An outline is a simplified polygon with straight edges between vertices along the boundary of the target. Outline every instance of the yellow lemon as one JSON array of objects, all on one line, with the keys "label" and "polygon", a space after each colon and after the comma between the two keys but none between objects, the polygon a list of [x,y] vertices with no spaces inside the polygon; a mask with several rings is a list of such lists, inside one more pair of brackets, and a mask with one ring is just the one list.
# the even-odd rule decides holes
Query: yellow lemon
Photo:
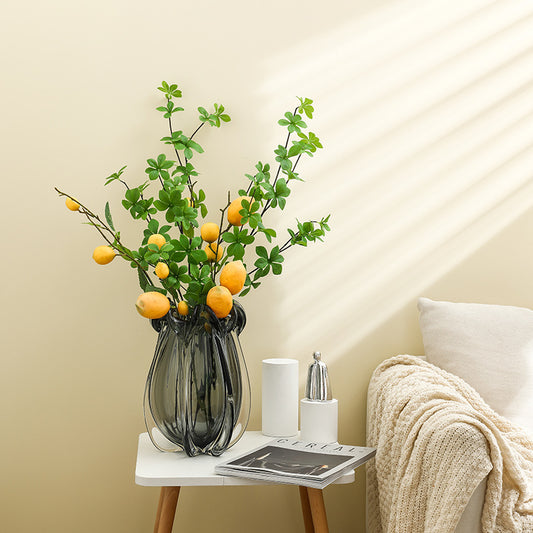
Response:
[{"label": "yellow lemon", "polygon": [[161,318],[166,315],[170,308],[170,302],[166,296],[156,291],[152,291],[141,294],[138,298],[135,305],[138,312],[145,318],[154,319]]},{"label": "yellow lemon", "polygon": [[189,308],[187,302],[183,301],[180,301],[177,308],[179,315],[183,316],[187,316],[189,312]]},{"label": "yellow lemon", "polygon": [[155,273],[159,279],[166,279],[169,275],[169,268],[167,264],[163,262],[158,262],[155,268]]},{"label": "yellow lemon", "polygon": [[157,245],[159,249],[166,243],[166,240],[164,236],[160,234],[154,234],[150,236],[148,240],[148,244],[153,244]]},{"label": "yellow lemon", "polygon": [[229,314],[233,306],[233,302],[231,292],[226,287],[220,286],[214,286],[208,291],[206,302],[207,304],[218,318],[224,318]]},{"label": "yellow lemon", "polygon": [[204,249],[207,255],[207,260],[210,261],[214,261],[219,262],[222,258],[224,251],[223,247],[216,244],[216,243],[212,243],[207,245]]},{"label": "yellow lemon", "polygon": [[80,206],[80,204],[70,198],[67,197],[65,203],[68,209],[72,211],[76,211],[79,210]]},{"label": "yellow lemon", "polygon": [[225,287],[234,295],[240,292],[244,286],[246,278],[246,270],[241,260],[237,261],[229,262],[223,267],[220,273],[220,285]]},{"label": "yellow lemon", "polygon": [[242,215],[240,214],[240,210],[243,209],[242,202],[244,199],[251,203],[252,198],[248,196],[243,196],[238,198],[231,203],[228,208],[227,214],[227,218],[229,223],[234,226],[242,226]]},{"label": "yellow lemon", "polygon": [[201,238],[206,242],[211,243],[217,240],[219,236],[219,231],[220,233],[219,226],[215,223],[210,222],[202,225],[201,230]]},{"label": "yellow lemon", "polygon": [[107,245],[103,245],[95,248],[93,252],[93,258],[97,264],[101,265],[105,265],[109,263],[113,260],[116,255],[115,251],[111,247]]}]

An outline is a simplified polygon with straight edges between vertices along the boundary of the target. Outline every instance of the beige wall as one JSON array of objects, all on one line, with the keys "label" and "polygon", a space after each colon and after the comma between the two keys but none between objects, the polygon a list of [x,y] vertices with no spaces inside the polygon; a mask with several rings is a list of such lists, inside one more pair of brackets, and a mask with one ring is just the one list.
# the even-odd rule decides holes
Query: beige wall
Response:
[{"label": "beige wall", "polygon": [[[288,252],[284,276],[270,280],[243,301],[250,321],[242,337],[253,386],[251,429],[260,429],[260,361],[269,356],[297,357],[301,363],[301,385],[311,352],[320,348],[329,364],[334,393],[340,402],[340,441],[364,444],[365,390],[373,367],[396,353],[422,353],[416,309],[417,296],[532,306],[533,164],[533,6],[527,1],[388,1],[278,2],[168,2],[31,0],[3,5],[1,105],[3,278],[0,473],[0,530],[15,532],[150,532],[159,491],[133,484],[137,435],[143,431],[142,392],[156,337],[132,306],[138,292],[134,272],[118,261],[100,268],[89,258],[100,238],[55,196],[54,185],[69,191],[100,212],[108,198],[127,242],[136,243],[138,226],[120,212],[121,189],[102,187],[105,176],[127,163],[131,182],[141,182],[146,158],[158,155],[165,126],[155,109],[160,100],[155,89],[162,79],[179,82],[185,94],[184,130],[195,127],[193,108],[223,102],[234,120],[221,130],[202,130],[201,178],[214,212],[224,200],[227,188],[237,189],[257,160],[266,161],[283,135],[276,122],[295,102],[295,95],[315,98],[316,118],[312,125],[326,149],[300,167],[309,182],[298,186],[283,217],[272,221],[280,228],[298,218],[332,213],[332,231],[323,245]],[[290,487],[184,489],[179,506],[180,531],[220,531],[289,532],[302,530],[297,491]],[[364,531],[364,483],[362,470],[354,485],[327,488],[325,495],[332,532]]]}]

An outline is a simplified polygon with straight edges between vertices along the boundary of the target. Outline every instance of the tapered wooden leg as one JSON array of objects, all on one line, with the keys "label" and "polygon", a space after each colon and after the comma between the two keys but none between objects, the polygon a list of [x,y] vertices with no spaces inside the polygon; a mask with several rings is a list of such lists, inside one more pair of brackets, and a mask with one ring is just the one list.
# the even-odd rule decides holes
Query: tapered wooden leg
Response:
[{"label": "tapered wooden leg", "polygon": [[154,529],[154,533],[171,533],[173,525],[178,498],[180,490],[180,487],[162,487],[161,490]]},{"label": "tapered wooden leg", "polygon": [[307,491],[315,533],[329,533],[327,519],[322,490],[308,487]]},{"label": "tapered wooden leg", "polygon": [[305,533],[315,533],[309,500],[307,488],[299,485],[299,489],[302,511],[305,529]]}]

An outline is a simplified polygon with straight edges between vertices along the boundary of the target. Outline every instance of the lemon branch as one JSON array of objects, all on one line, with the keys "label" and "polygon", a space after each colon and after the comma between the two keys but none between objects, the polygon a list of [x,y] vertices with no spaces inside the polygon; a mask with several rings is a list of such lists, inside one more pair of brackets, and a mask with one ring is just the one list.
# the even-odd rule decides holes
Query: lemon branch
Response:
[{"label": "lemon branch", "polygon": [[[207,293],[214,287],[222,269],[232,263],[240,263],[250,252],[260,233],[271,243],[271,250],[263,246],[254,246],[257,257],[246,274],[244,295],[261,284],[258,280],[271,273],[278,275],[282,273],[283,253],[295,245],[304,246],[321,238],[329,228],[327,224],[329,216],[320,221],[298,222],[296,227],[287,230],[290,238],[281,245],[275,245],[276,231],[263,225],[263,217],[269,209],[284,208],[291,190],[287,184],[292,180],[300,180],[296,170],[303,154],[313,155],[317,148],[323,148],[318,138],[313,132],[303,133],[307,125],[301,117],[313,118],[312,100],[297,97],[301,105],[283,115],[277,124],[287,128],[274,150],[275,163],[271,165],[258,162],[252,175],[246,174],[250,182],[238,192],[240,208],[228,190],[226,204],[220,211],[220,224],[215,235],[207,240],[209,248],[203,249],[202,236],[195,235],[200,215],[205,220],[209,212],[205,202],[206,195],[196,179],[198,172],[190,162],[195,153],[201,154],[205,150],[195,141],[206,123],[216,128],[231,120],[222,105],[214,103],[214,112],[198,106],[199,122],[191,128],[189,137],[180,130],[174,130],[173,114],[184,109],[175,105],[175,99],[183,96],[177,85],[164,82],[157,89],[166,95],[166,105],[155,108],[169,121],[164,127],[171,134],[159,140],[170,145],[177,158],[170,160],[164,153],[147,160],[148,167],[144,170],[150,180],[136,187],[130,187],[121,177],[125,166],[107,178],[105,186],[118,179],[126,189],[122,205],[136,220],[143,219],[149,226],[144,231],[145,238],[139,249],[127,249],[120,240],[120,233],[115,229],[108,202],[101,218],[74,198],[56,188],[57,193],[68,198],[67,207],[84,215],[88,224],[94,226],[106,245],[99,251],[113,257],[119,255],[137,270],[140,285],[144,292],[157,291],[167,295],[174,309],[177,300],[186,301],[189,306],[206,303]],[[143,244],[156,234],[164,240],[157,248]],[[154,198],[145,190],[152,181],[158,193]],[[159,226],[158,213],[164,216],[168,225]],[[164,273],[157,263],[166,263],[169,272]],[[172,224],[179,239],[171,237]],[[240,218],[233,217],[233,203]],[[241,265],[241,276],[247,266]],[[223,251],[221,247],[225,242],[228,247]],[[157,272],[151,276],[154,266]]]},{"label": "lemon branch", "polygon": [[[193,184],[192,184],[190,176],[188,176],[187,179],[187,184],[191,198],[192,198],[193,194]],[[172,125],[172,119],[170,115],[168,118],[169,129],[171,138],[173,137],[174,133]],[[179,152],[176,146],[173,143],[173,147],[177,157],[179,165],[183,166]],[[185,167],[187,164],[187,158],[185,158]],[[164,186],[162,183],[163,188],[164,190]],[[198,127],[196,131],[198,131]]]},{"label": "lemon branch", "polygon": [[[120,256],[135,263],[143,274],[149,284],[153,286],[152,280],[147,272],[131,253],[121,242],[118,233],[113,231],[106,223],[101,220],[99,216],[95,214],[78,200],[55,187],[56,192],[61,196],[66,197],[79,204],[81,214],[85,215],[89,222],[100,234],[105,241],[114,249],[118,251]],[[107,231],[113,238],[113,241],[105,234],[103,230]],[[98,224],[93,221],[97,220]]]},{"label": "lemon branch", "polygon": [[196,129],[190,137],[190,139],[191,141],[196,134],[205,124],[205,122],[201,122],[201,123]]},{"label": "lemon branch", "polygon": [[[278,166],[278,167],[274,181],[272,185],[275,188],[279,175],[281,171],[282,167],[280,162]],[[271,200],[268,200],[265,205],[261,213],[261,217],[265,213],[270,206],[271,204]],[[285,151],[286,150],[292,133],[292,131],[289,131],[286,140],[284,147]],[[293,115],[294,115],[298,112],[299,106],[294,109]]]},{"label": "lemon branch", "polygon": [[289,248],[294,245],[294,244],[293,240],[297,239],[300,237],[300,233],[297,233],[294,239],[292,238],[287,241],[280,249],[280,253],[284,252],[285,251]]},{"label": "lemon branch", "polygon": [[[285,251],[295,244],[294,242],[294,238],[291,237],[286,243],[279,248],[279,254],[283,253]],[[257,267],[255,268],[249,272],[246,273],[249,277],[261,268]],[[300,233],[296,234],[296,237],[299,238],[299,234]]]},{"label": "lemon branch", "polygon": [[[168,118],[169,130],[172,138],[173,134],[172,120],[170,115]],[[180,156],[178,151],[176,147],[174,145],[174,148],[176,155],[178,159],[179,165],[182,166],[182,164]]]},{"label": "lemon branch", "polygon": [[[228,232],[232,226],[228,222],[228,225],[224,231],[219,231],[216,248],[215,254],[215,258],[213,266],[211,271],[212,275],[212,281],[215,282],[216,275],[227,259],[227,255],[218,262],[218,252],[221,242],[223,234]],[[231,203],[231,198],[230,191],[228,191],[227,196],[227,202],[226,206],[222,209],[220,209],[221,213],[221,216],[219,228],[221,228],[223,224],[224,219],[224,215]]]},{"label": "lemon branch", "polygon": [[[253,198],[256,189],[260,189],[259,185],[252,180],[249,185],[247,191],[247,195],[249,192]],[[275,189],[279,176],[282,170],[282,163],[280,160],[274,180],[272,184],[272,189],[276,190]],[[272,205],[272,200],[268,199],[265,203],[262,210],[260,214],[261,218]],[[293,130],[289,129],[283,149],[286,152]],[[250,235],[254,236],[259,232],[259,227],[255,227],[252,231]],[[301,154],[300,154],[296,161],[295,165],[293,166],[292,170],[293,172],[295,168],[299,161]],[[299,106],[293,110],[292,115],[296,115],[299,108]],[[252,187],[255,183],[255,186],[252,190]],[[275,158],[278,160],[280,158]]]},{"label": "lemon branch", "polygon": [[[279,175],[281,171],[281,162],[278,166],[277,172],[275,177],[273,185],[275,186],[276,183],[278,179]],[[288,145],[292,133],[290,130],[288,133],[284,147],[286,149]],[[296,107],[293,113],[294,116],[297,113],[298,109],[298,107]]]}]

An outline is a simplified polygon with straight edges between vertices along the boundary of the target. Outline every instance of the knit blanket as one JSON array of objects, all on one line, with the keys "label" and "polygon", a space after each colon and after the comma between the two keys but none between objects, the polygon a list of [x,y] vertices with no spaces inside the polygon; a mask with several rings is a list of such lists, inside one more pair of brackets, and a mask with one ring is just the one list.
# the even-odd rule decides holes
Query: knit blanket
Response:
[{"label": "knit blanket", "polygon": [[494,412],[472,387],[459,378],[419,358],[406,355],[385,360],[374,372],[368,390],[367,444],[378,449],[374,460],[367,464],[367,524],[369,533],[453,533],[473,492],[482,480],[488,475],[482,518],[482,532],[533,533],[533,438],[522,429]]}]

